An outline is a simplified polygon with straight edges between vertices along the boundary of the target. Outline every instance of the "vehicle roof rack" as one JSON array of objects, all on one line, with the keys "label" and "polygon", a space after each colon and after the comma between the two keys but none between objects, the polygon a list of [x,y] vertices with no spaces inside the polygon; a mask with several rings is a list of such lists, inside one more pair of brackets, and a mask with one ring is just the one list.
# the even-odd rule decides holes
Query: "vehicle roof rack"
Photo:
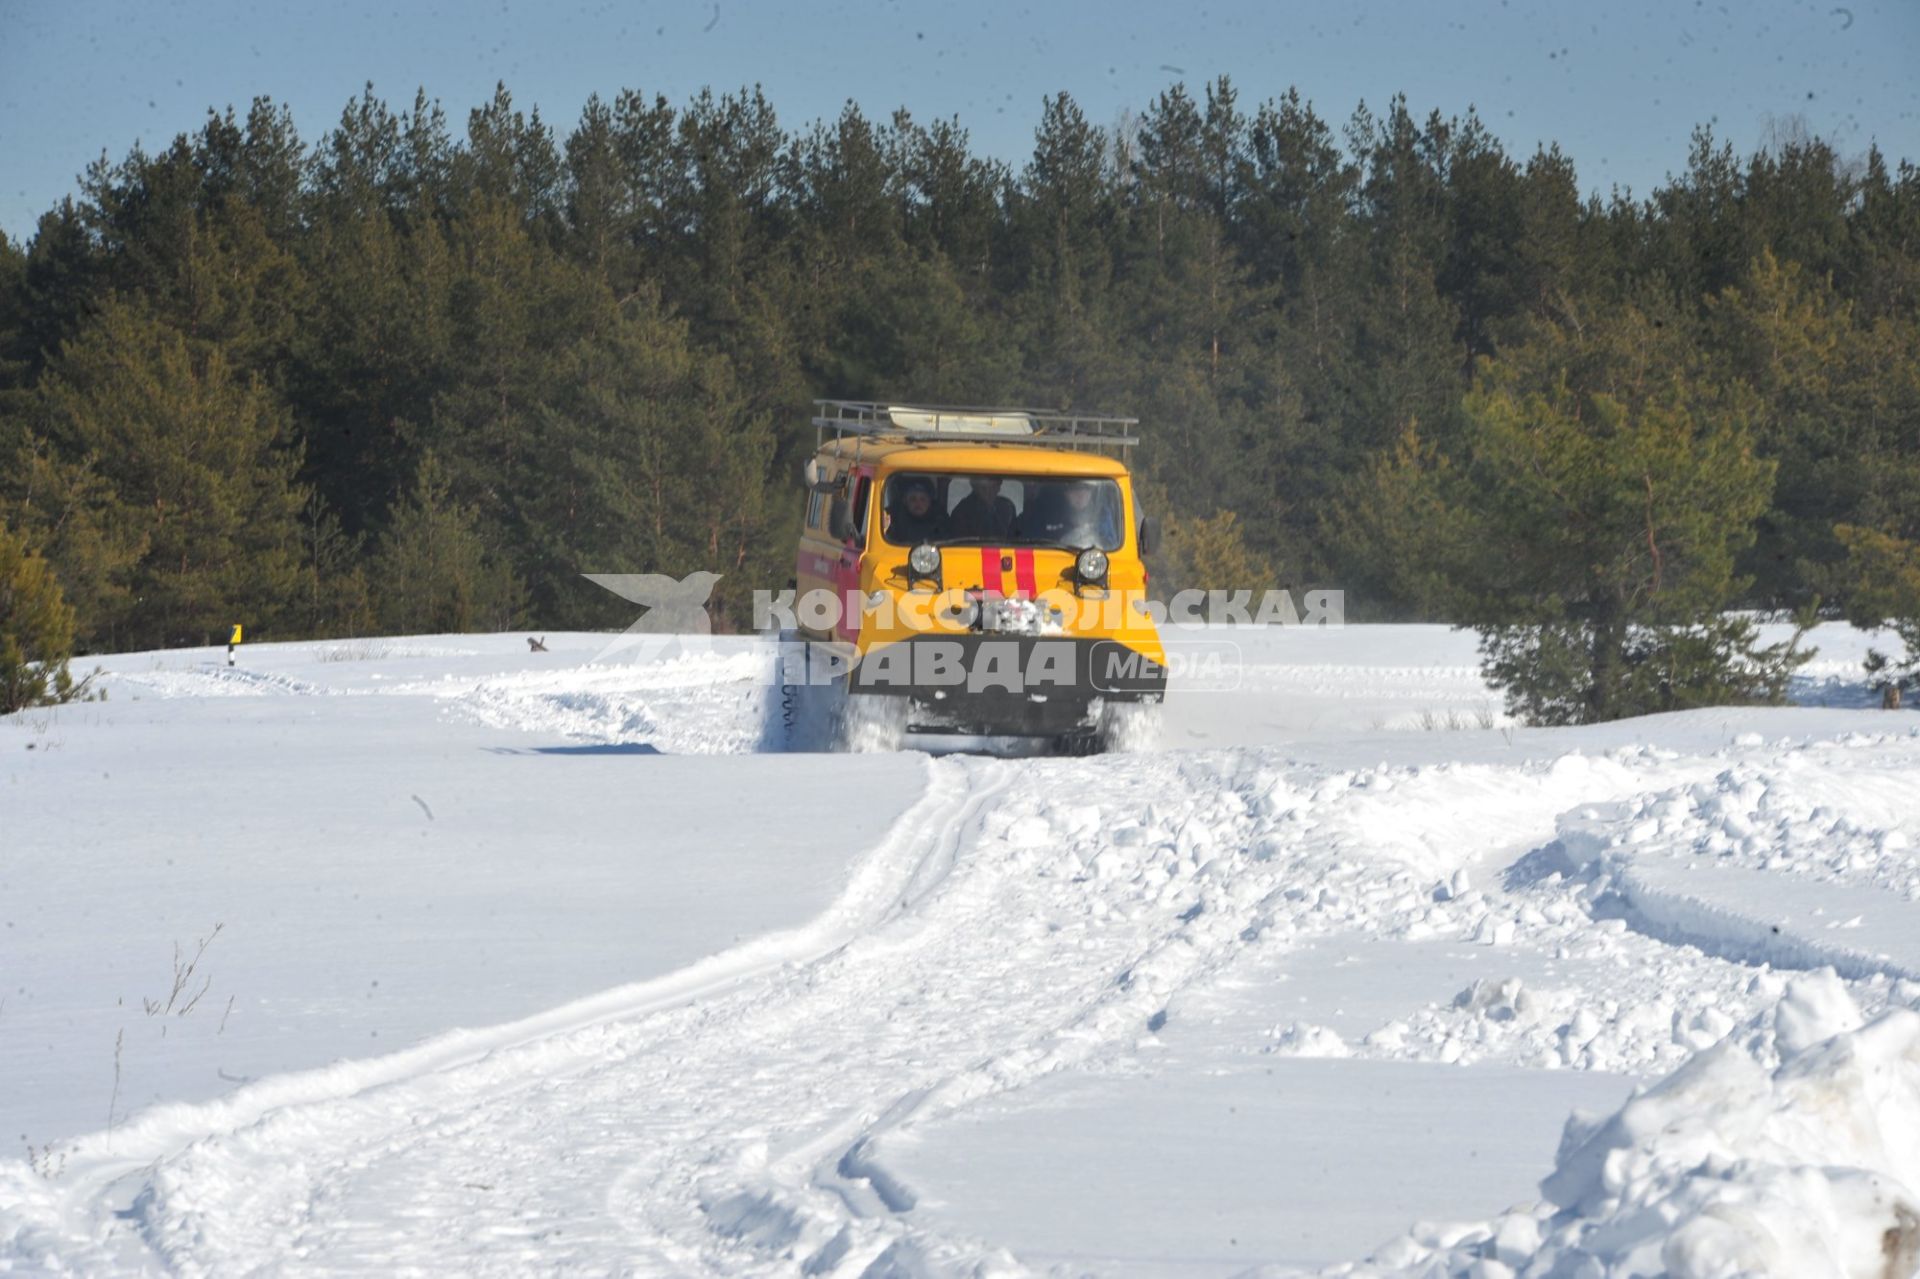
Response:
[{"label": "vehicle roof rack", "polygon": [[849,436],[913,442],[1012,443],[1074,450],[1113,451],[1124,460],[1128,449],[1138,443],[1137,418],[1085,414],[1018,407],[915,405],[825,399],[815,401],[816,449]]}]

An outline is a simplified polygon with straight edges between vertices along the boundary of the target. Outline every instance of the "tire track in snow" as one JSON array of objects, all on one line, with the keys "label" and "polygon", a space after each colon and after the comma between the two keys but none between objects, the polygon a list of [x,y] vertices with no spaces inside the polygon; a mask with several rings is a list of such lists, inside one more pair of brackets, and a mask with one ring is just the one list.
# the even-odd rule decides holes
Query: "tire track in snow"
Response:
[{"label": "tire track in snow", "polygon": [[1920,762],[1920,741],[1901,733],[1764,746],[1757,739],[1655,772],[1656,787],[1638,787],[1601,805],[1570,805],[1552,839],[1510,867],[1474,940],[1553,957],[1559,975],[1522,964],[1477,979],[1452,1000],[1394,1020],[1352,1047],[1356,1055],[1663,1074],[1781,995],[1784,970],[1832,967],[1848,981],[1852,998],[1869,1010],[1911,998],[1920,956],[1912,931],[1901,927],[1920,895],[1920,859],[1908,853],[1909,793]]},{"label": "tire track in snow", "polygon": [[[561,1046],[531,1044],[507,1056],[272,1115],[244,1130],[188,1149],[153,1170],[139,1215],[153,1247],[174,1269],[242,1269],[289,1256],[326,1269],[449,1265],[481,1271],[604,1265],[608,1257],[647,1258],[660,1273],[791,1267],[760,1256],[754,1240],[712,1225],[701,1204],[749,1180],[752,1165],[777,1168],[781,1185],[803,1186],[814,1160],[793,1152],[837,1124],[882,1107],[917,1076],[938,1082],[985,1062],[1007,1064],[1009,1043],[1059,1032],[1065,1041],[1088,1038],[1083,1012],[1137,956],[1127,935],[1095,940],[1078,920],[1058,957],[1062,980],[1034,972],[1033,941],[1049,948],[1055,928],[1024,911],[1084,906],[1084,877],[1046,874],[1051,901],[1035,904],[1025,893],[1032,865],[983,867],[970,855],[962,873],[924,879],[880,913],[880,924],[810,963],[790,963],[723,994],[642,1019],[598,1025]],[[1032,771],[995,761],[949,759],[932,767],[967,796],[962,809],[920,814],[921,846],[934,855],[972,846],[999,786],[1023,775],[1026,813],[1048,792],[1083,792],[1102,779],[1084,765]],[[804,1252],[847,1224],[845,1207],[802,1202],[795,1209]],[[1142,764],[1164,800],[1189,788],[1159,764]],[[1028,1069],[1052,1068],[1071,1057],[1060,1047],[1028,1054]],[[1145,984],[1126,984],[1124,1002],[1157,998]],[[1138,1027],[1145,1012],[1120,1008],[1119,1022]],[[465,1237],[447,1238],[446,1222],[473,1226]],[[1209,776],[1205,800],[1218,799],[1218,778]],[[441,1223],[437,1230],[408,1229],[416,1220]],[[608,1167],[627,1169],[607,1190]],[[1007,910],[1023,912],[1007,937]]]},{"label": "tire track in snow", "polygon": [[[1799,930],[1785,921],[1770,920],[1686,890],[1670,877],[1651,878],[1643,869],[1626,868],[1614,880],[1614,894],[1621,907],[1620,915],[1635,932],[1672,946],[1684,946],[1742,965],[1794,970],[1832,969],[1842,978],[1860,982],[1878,977],[1920,980],[1920,964],[1902,961],[1890,953],[1826,940]],[[1820,895],[1821,885],[1806,885],[1813,895]],[[1859,897],[1841,899],[1857,906]]]},{"label": "tire track in snow", "polygon": [[[30,1258],[43,1246],[47,1257],[86,1258],[117,1267],[139,1259],[115,1225],[119,1204],[130,1195],[117,1184],[164,1166],[166,1161],[193,1147],[255,1130],[295,1125],[311,1140],[323,1126],[314,1116],[331,1105],[350,1111],[356,1101],[477,1066],[512,1083],[511,1063],[524,1054],[551,1071],[611,1022],[641,1019],[722,995],[772,971],[800,965],[831,952],[938,884],[924,877],[924,865],[942,851],[937,834],[977,809],[998,787],[972,791],[955,767],[929,759],[925,792],[893,825],[885,839],[856,865],[843,894],[826,912],[804,926],[759,937],[661,977],[597,994],[512,1023],[444,1034],[401,1052],[271,1077],[208,1103],[157,1105],[117,1128],[65,1142],[46,1162],[60,1173],[44,1180],[19,1163],[0,1163],[0,1188],[16,1192],[0,1200],[0,1239]],[[151,1224],[152,1182],[131,1193],[141,1219]],[[163,1256],[171,1250],[162,1240],[148,1239]]]},{"label": "tire track in snow", "polygon": [[[598,1026],[561,1069],[533,1055],[500,1065],[498,1088],[476,1095],[455,1079],[424,1097],[415,1089],[386,1115],[378,1138],[354,1141],[346,1152],[318,1141],[316,1175],[296,1177],[265,1200],[227,1205],[217,1218],[168,1224],[169,1233],[189,1239],[188,1257],[200,1256],[211,1236],[242,1220],[254,1239],[218,1243],[229,1264],[276,1251],[321,1257],[325,1269],[444,1264],[438,1238],[354,1237],[370,1208],[400,1204],[399,1216],[446,1221],[497,1189],[503,1198],[502,1170],[529,1166],[520,1152],[535,1148],[559,1155],[558,1163],[533,1164],[526,1193],[543,1207],[494,1209],[508,1218],[544,1217],[550,1223],[531,1230],[484,1226],[466,1240],[479,1250],[459,1268],[479,1273],[598,1264],[617,1254],[629,1268],[679,1275],[701,1269],[698,1252],[667,1234],[630,1229],[634,1214],[618,1202],[634,1168],[605,1190],[606,1171],[652,1149],[678,1150],[689,1144],[636,1140],[633,1117],[649,1108],[635,1098],[670,1096],[690,1079],[708,1083],[737,1064],[740,1024],[761,1024],[766,1039],[785,1052],[794,1026],[782,1013],[821,984],[819,970],[842,963],[882,928],[913,929],[912,914],[928,899],[942,892],[959,846],[1015,775],[1009,766],[993,761],[953,759],[928,763],[944,799],[910,814],[899,830],[912,855],[902,858],[891,895],[833,946],[783,964],[729,990],[652,1016]],[[223,1179],[223,1170],[194,1169],[180,1177],[181,1199],[191,1199]],[[582,1180],[579,1197],[561,1214],[545,1209],[556,1185],[577,1174]],[[287,1133],[266,1134],[260,1153],[285,1158]],[[713,1123],[714,1106],[692,1105],[684,1120],[696,1127]],[[417,1174],[449,1163],[467,1170],[425,1181]],[[758,1073],[777,1081],[787,1073],[778,1066]],[[233,1163],[229,1152],[215,1152],[215,1163]],[[693,1064],[704,1058],[721,1063],[705,1070]],[[672,1164],[653,1179],[688,1169]]]},{"label": "tire track in snow", "polygon": [[[1898,821],[1907,811],[1916,776],[1910,738],[1788,749],[1763,763],[1725,770],[1711,784],[1677,787],[1562,822],[1557,840],[1516,870],[1529,877],[1556,871],[1593,884],[1591,909],[1597,919],[1614,918],[1651,939],[1749,966],[1807,970],[1829,967],[1851,981],[1893,977],[1920,981],[1920,942],[1901,923],[1909,902],[1920,898],[1920,866]],[[1891,746],[1897,752],[1876,760],[1849,759],[1841,788],[1829,752],[1852,755]],[[1778,891],[1783,873],[1796,879],[1788,900]]]}]

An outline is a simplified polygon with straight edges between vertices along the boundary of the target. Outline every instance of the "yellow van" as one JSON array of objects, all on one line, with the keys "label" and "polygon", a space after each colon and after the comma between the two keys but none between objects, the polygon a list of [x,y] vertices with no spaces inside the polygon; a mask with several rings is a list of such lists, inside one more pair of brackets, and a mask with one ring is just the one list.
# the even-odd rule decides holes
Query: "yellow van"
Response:
[{"label": "yellow van", "polygon": [[816,454],[805,469],[809,500],[795,570],[799,638],[836,649],[843,688],[841,742],[853,749],[891,749],[904,732],[1040,737],[1072,752],[1141,747],[1149,738],[1166,689],[1167,658],[1146,601],[1147,572],[1143,559],[1157,540],[1156,524],[1137,510],[1128,464],[1136,419],[1011,408],[953,408],[830,400],[816,402]]}]

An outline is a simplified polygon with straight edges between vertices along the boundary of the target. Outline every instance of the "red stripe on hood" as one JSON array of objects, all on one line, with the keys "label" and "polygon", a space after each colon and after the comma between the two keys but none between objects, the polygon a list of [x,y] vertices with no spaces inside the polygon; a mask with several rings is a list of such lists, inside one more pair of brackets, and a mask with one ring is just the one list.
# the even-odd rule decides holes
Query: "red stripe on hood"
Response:
[{"label": "red stripe on hood", "polygon": [[1001,566],[1001,550],[996,547],[983,547],[981,551],[982,561],[982,583],[985,591],[997,595],[1003,593],[1003,582]]},{"label": "red stripe on hood", "polygon": [[1037,598],[1038,593],[1033,549],[1022,549],[1015,552],[1016,576],[1019,591],[1027,598]]}]

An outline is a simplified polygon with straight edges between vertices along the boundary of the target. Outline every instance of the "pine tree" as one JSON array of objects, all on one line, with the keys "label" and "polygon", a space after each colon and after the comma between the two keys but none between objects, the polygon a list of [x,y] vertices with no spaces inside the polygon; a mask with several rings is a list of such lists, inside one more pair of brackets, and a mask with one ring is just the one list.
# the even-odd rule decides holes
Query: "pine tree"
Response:
[{"label": "pine tree", "polygon": [[1069,95],[1061,93],[1045,100],[1033,155],[1023,174],[1019,198],[1012,211],[1018,248],[1008,268],[1020,282],[1008,303],[1026,346],[1022,380],[1035,402],[1068,406],[1092,404],[1126,408],[1118,387],[1122,362],[1107,316],[1112,269],[1110,238],[1116,215],[1105,135],[1087,120]]},{"label": "pine tree", "polygon": [[380,208],[339,214],[317,227],[304,248],[314,285],[311,319],[295,334],[287,390],[296,407],[305,442],[305,477],[354,534],[373,529],[407,486],[416,459],[417,431],[432,419],[434,399],[455,377],[452,256],[439,223],[431,219],[411,226]]},{"label": "pine tree", "polygon": [[1803,121],[1778,131],[1772,144],[1757,151],[1749,158],[1742,195],[1755,242],[1782,259],[1793,261],[1815,276],[1831,278],[1849,267],[1850,249],[1847,213],[1859,198],[1858,181],[1829,143],[1807,133]]},{"label": "pine tree", "polygon": [[1694,302],[1736,285],[1764,246],[1753,224],[1754,217],[1746,199],[1746,177],[1730,144],[1716,141],[1711,128],[1702,126],[1694,131],[1686,172],[1652,194],[1651,260],[1654,268],[1683,300]]},{"label": "pine tree", "polygon": [[570,255],[603,280],[611,281],[617,272],[626,279],[637,222],[622,164],[613,110],[596,94],[590,96],[575,128],[565,141],[561,197],[565,228],[564,242]]},{"label": "pine tree", "polygon": [[1165,486],[1176,509],[1196,512],[1224,503],[1271,515],[1276,495],[1252,482],[1248,453],[1262,452],[1253,421],[1261,415],[1258,349],[1273,288],[1256,288],[1236,252],[1230,223],[1249,183],[1248,121],[1238,110],[1233,86],[1224,78],[1207,87],[1204,108],[1178,87],[1159,97],[1132,137],[1123,231],[1116,238],[1122,261],[1115,289],[1116,311],[1127,318],[1134,408],[1156,425],[1141,450],[1141,464]]},{"label": "pine tree", "polygon": [[684,158],[677,143],[677,114],[664,97],[657,95],[650,101],[636,90],[623,90],[613,108],[614,146],[624,193],[621,203],[628,219],[625,237],[632,254],[632,276],[616,278],[616,293],[625,297],[642,276],[658,277],[663,259],[677,246],[677,225],[672,221],[674,204],[686,179]]},{"label": "pine tree", "polygon": [[98,454],[87,454],[70,461],[58,455],[48,438],[29,433],[15,450],[13,467],[0,474],[0,517],[36,543],[63,583],[63,596],[75,615],[76,638],[83,648],[112,648],[133,607],[136,573],[151,541],[144,527],[145,513],[121,501],[114,485],[100,471]]},{"label": "pine tree", "polygon": [[793,145],[791,163],[798,228],[797,255],[805,265],[810,295],[807,312],[819,337],[806,362],[819,381],[847,395],[873,395],[900,382],[908,358],[896,320],[924,305],[911,291],[922,280],[913,272],[900,221],[904,177],[895,166],[902,145],[889,129],[878,129],[850,102],[831,127],[819,122]]},{"label": "pine tree", "polygon": [[1409,423],[1393,446],[1370,457],[1361,471],[1345,483],[1325,513],[1321,531],[1346,571],[1340,578],[1355,618],[1395,617],[1405,610],[1416,618],[1446,617],[1457,605],[1465,565],[1484,552],[1471,495],[1450,458],[1422,436],[1417,422]]},{"label": "pine tree", "polygon": [[937,253],[950,262],[973,296],[982,296],[992,277],[1002,219],[1001,194],[1011,178],[1005,164],[972,155],[968,133],[956,119],[937,120],[927,127],[915,126],[904,110],[896,115],[895,128],[903,143],[898,166],[902,179],[902,220],[906,239],[923,254]]},{"label": "pine tree", "polygon": [[35,234],[26,247],[24,268],[17,279],[14,306],[18,328],[9,341],[7,380],[9,392],[30,388],[44,372],[46,361],[82,328],[92,314],[104,282],[105,264],[87,228],[80,206],[69,197],[40,217]]},{"label": "pine tree", "polygon": [[[16,411],[24,389],[31,384],[34,361],[28,331],[28,300],[26,294],[27,255],[0,230],[0,420]],[[0,433],[0,447],[7,443],[4,433]]]},{"label": "pine tree", "polygon": [[1877,146],[1869,149],[1865,173],[1860,182],[1859,207],[1848,220],[1850,265],[1844,277],[1852,283],[1863,314],[1871,318],[1898,317],[1910,322],[1920,318],[1920,169],[1909,159],[1891,167]]},{"label": "pine tree", "polygon": [[1898,536],[1874,529],[1842,525],[1835,532],[1848,553],[1851,582],[1847,613],[1849,621],[1863,629],[1892,628],[1901,641],[1905,652],[1897,656],[1870,649],[1866,667],[1870,683],[1876,689],[1891,685],[1909,691],[1920,690],[1920,540]]},{"label": "pine tree", "polygon": [[21,533],[10,530],[4,520],[0,520],[0,716],[31,706],[68,700],[77,692],[68,668],[73,642],[74,621],[52,570]]},{"label": "pine tree", "polygon": [[373,602],[363,562],[363,539],[345,532],[339,518],[316,493],[309,496],[300,514],[299,604],[295,613],[302,634],[328,636],[364,634],[373,624]]},{"label": "pine tree", "polygon": [[1450,430],[1463,381],[1460,353],[1453,342],[1462,325],[1458,307],[1441,292],[1440,281],[1450,229],[1450,198],[1443,170],[1455,126],[1433,114],[1423,127],[1415,122],[1403,97],[1394,99],[1384,120],[1377,120],[1362,108],[1349,127],[1350,144],[1364,163],[1364,179],[1359,190],[1368,252],[1355,265],[1361,276],[1354,306],[1353,341],[1342,412],[1350,446],[1384,447],[1406,423],[1417,420],[1442,443]]},{"label": "pine tree", "polygon": [[105,304],[95,322],[64,350],[40,385],[35,411],[43,432],[68,459],[91,459],[114,508],[102,523],[138,528],[146,546],[130,577],[131,600],[115,642],[155,647],[206,640],[236,619],[267,627],[283,616],[295,596],[297,568],[297,515],[306,497],[294,482],[299,461],[285,412],[258,379],[240,376],[218,344],[194,351],[186,338],[139,305],[116,301]]},{"label": "pine tree", "polygon": [[499,200],[473,209],[455,227],[447,302],[447,385],[433,397],[429,419],[419,432],[419,442],[436,454],[454,499],[473,510],[489,546],[508,558],[543,603],[554,572],[552,511],[570,505],[556,495],[570,482],[575,443],[566,415],[553,413],[574,393],[568,354],[610,332],[616,309],[606,289],[538,240],[511,204]]},{"label": "pine tree", "polygon": [[666,266],[668,287],[680,298],[700,342],[739,354],[743,343],[766,338],[750,330],[759,294],[775,247],[791,227],[785,198],[791,162],[787,136],[780,129],[773,107],[758,88],[717,97],[704,89],[679,115],[675,154],[680,168],[668,204],[678,252]]},{"label": "pine tree", "polygon": [[1277,578],[1271,565],[1249,548],[1235,512],[1222,509],[1209,517],[1173,517],[1166,520],[1164,549],[1159,556],[1154,581],[1156,591],[1171,593],[1190,590],[1235,592],[1248,591],[1257,595],[1273,586]]},{"label": "pine tree", "polygon": [[1863,327],[1830,283],[1766,252],[1752,265],[1747,282],[1707,300],[1708,329],[1702,336],[1726,378],[1749,386],[1756,395],[1755,448],[1780,466],[1779,486],[1744,565],[1755,579],[1755,600],[1768,607],[1796,607],[1817,596],[1843,603],[1846,586],[1845,551],[1834,535],[1835,524],[1892,526],[1920,513],[1913,448],[1920,425],[1920,328],[1888,319]]},{"label": "pine tree", "polygon": [[371,565],[371,584],[381,630],[394,634],[488,632],[508,630],[521,621],[526,590],[501,557],[490,551],[480,533],[477,511],[453,498],[447,476],[430,452],[421,459],[413,490],[397,510],[378,542]]},{"label": "pine tree", "polygon": [[545,241],[557,233],[561,196],[561,161],[550,129],[542,121],[537,107],[528,115],[515,109],[505,83],[497,83],[493,98],[486,106],[474,109],[469,115],[467,147],[455,154],[451,177],[452,188],[465,200],[477,201],[481,206],[504,203],[515,211],[524,225]]},{"label": "pine tree", "polygon": [[751,589],[773,578],[792,543],[775,544],[776,532],[790,535],[789,515],[775,503],[772,476],[777,443],[769,416],[750,407],[727,358],[693,349],[685,322],[665,315],[651,291],[630,299],[607,330],[579,343],[559,361],[561,393],[540,408],[538,434],[548,447],[541,483],[529,492],[521,559],[541,613],[561,624],[610,624],[609,597],[580,576],[589,572],[660,572],[680,578],[697,569],[722,574],[713,607],[724,620],[743,624],[750,612]]},{"label": "pine tree", "polygon": [[[117,165],[98,162],[87,171],[83,216],[97,240],[112,287],[123,295],[143,297],[150,309],[191,341],[221,343],[239,369],[278,382],[288,341],[301,310],[305,281],[289,249],[274,239],[268,217],[287,233],[298,216],[281,187],[294,180],[283,150],[298,140],[249,137],[230,112],[211,115],[198,136],[179,135],[166,150],[150,155],[137,146]],[[260,130],[272,129],[273,116],[263,113],[252,122]]]},{"label": "pine tree", "polygon": [[1258,350],[1250,360],[1239,413],[1253,425],[1242,433],[1233,497],[1253,544],[1303,578],[1351,577],[1355,574],[1320,526],[1336,505],[1336,490],[1343,476],[1360,467],[1367,441],[1350,423],[1357,381],[1356,324],[1364,243],[1351,215],[1361,171],[1338,147],[1333,131],[1294,90],[1258,108],[1249,130],[1247,173],[1232,229],[1239,257],[1248,265],[1248,284],[1272,299],[1272,309],[1249,326]]},{"label": "pine tree", "polygon": [[1626,310],[1572,332],[1554,328],[1482,369],[1480,387],[1467,397],[1458,465],[1437,467],[1429,456],[1411,451],[1384,475],[1438,504],[1459,534],[1437,542],[1413,529],[1398,550],[1451,582],[1450,612],[1481,633],[1485,673],[1518,715],[1537,723],[1580,723],[1730,701],[1778,701],[1801,655],[1796,643],[1761,648],[1751,620],[1724,615],[1743,587],[1734,566],[1769,498],[1775,467],[1753,456],[1749,427],[1751,400],[1703,378],[1684,350],[1635,311]]}]

